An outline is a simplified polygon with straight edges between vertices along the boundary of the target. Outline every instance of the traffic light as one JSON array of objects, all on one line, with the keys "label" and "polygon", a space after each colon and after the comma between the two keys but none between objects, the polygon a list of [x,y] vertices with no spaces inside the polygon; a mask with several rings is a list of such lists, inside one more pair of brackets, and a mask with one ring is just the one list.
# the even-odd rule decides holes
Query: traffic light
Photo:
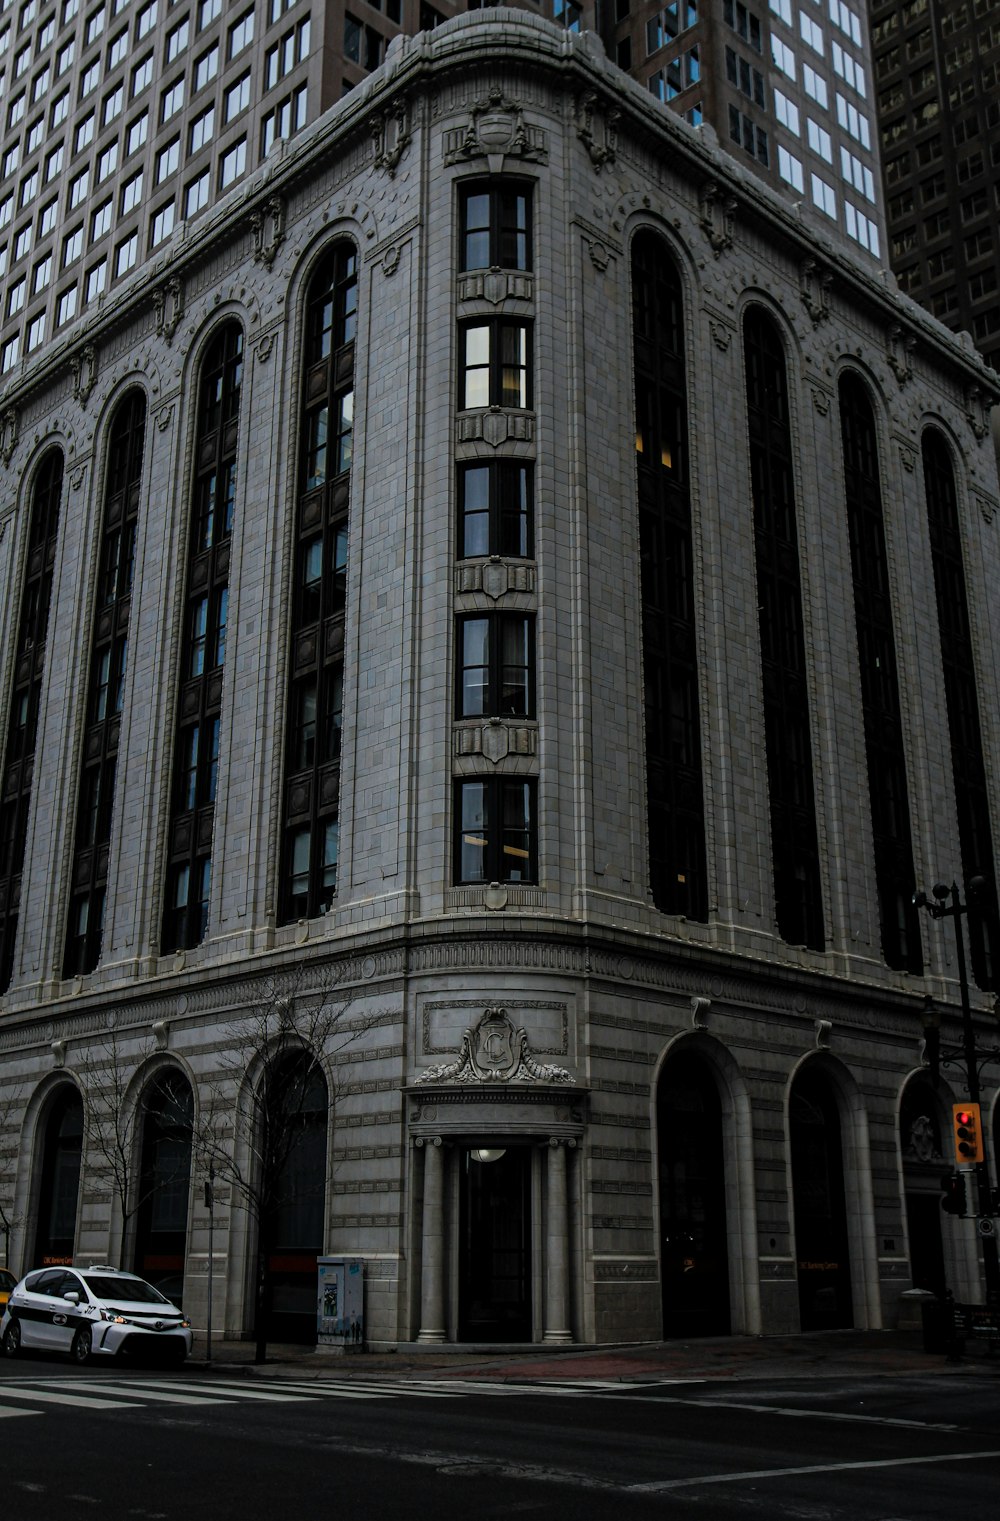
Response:
[{"label": "traffic light", "polygon": [[942,1179],[941,1185],[943,1192],[941,1204],[944,1212],[952,1215],[961,1216],[966,1213],[966,1182],[963,1175],[955,1173]]},{"label": "traffic light", "polygon": [[961,1104],[953,1106],[953,1134],[956,1160],[959,1164],[980,1163],[985,1159],[982,1138],[980,1108],[979,1104]]}]

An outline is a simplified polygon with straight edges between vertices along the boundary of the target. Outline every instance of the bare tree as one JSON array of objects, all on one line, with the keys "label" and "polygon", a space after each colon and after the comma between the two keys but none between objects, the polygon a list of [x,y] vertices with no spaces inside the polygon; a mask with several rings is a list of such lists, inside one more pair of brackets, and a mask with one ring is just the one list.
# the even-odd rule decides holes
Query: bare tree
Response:
[{"label": "bare tree", "polygon": [[10,1235],[18,1223],[14,1208],[18,1154],[18,1136],[15,1119],[21,1108],[22,1090],[18,1087],[7,1091],[0,1101],[0,1234],[2,1238],[2,1260],[0,1266],[9,1268]]},{"label": "bare tree", "polygon": [[[303,973],[291,982],[276,980],[263,987],[255,1006],[228,1028],[223,1070],[210,1085],[196,1124],[194,1146],[203,1166],[229,1185],[233,1196],[244,1207],[254,1240],[254,1309],[255,1361],[265,1362],[273,1286],[270,1260],[276,1246],[283,1213],[294,1207],[323,1211],[328,1128],[315,1125],[315,1115],[334,1111],[335,1059],[371,1022],[347,1019],[347,1004],[334,998],[335,989],[303,991]],[[310,1139],[322,1146],[323,1163],[310,1154]]]},{"label": "bare tree", "polygon": [[[142,1151],[143,1131],[149,1109],[148,1084],[133,1104],[129,1102],[128,1090],[135,1074],[154,1051],[151,1041],[141,1040],[138,1050],[123,1047],[124,1037],[112,1026],[94,1048],[85,1100],[85,1138],[88,1160],[88,1178],[117,1202],[121,1223],[118,1266],[124,1269],[128,1263],[132,1219],[156,1190],[171,1181],[155,1170],[144,1175]],[[166,1108],[175,1107],[174,1122],[178,1128],[191,1130],[191,1116],[169,1089],[165,1093]]]}]

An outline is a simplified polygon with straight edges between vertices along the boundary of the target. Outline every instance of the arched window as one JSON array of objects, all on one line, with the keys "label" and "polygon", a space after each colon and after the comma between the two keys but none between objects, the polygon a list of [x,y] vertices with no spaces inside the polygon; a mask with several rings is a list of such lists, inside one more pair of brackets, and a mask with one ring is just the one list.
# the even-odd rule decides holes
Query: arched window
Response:
[{"label": "arched window", "polygon": [[971,896],[974,911],[967,915],[973,973],[980,988],[997,988],[997,947],[995,942],[998,913],[994,855],[979,707],[954,471],[950,454],[942,434],[933,428],[925,430],[922,442],[924,477],[947,708],[962,869],[968,896],[970,881],[981,876],[986,884],[978,895]]},{"label": "arched window", "polygon": [[168,871],[162,939],[163,952],[199,945],[206,933],[209,912],[214,805],[218,777],[223,667],[227,644],[229,560],[235,509],[236,467],[243,359],[243,332],[236,322],[222,326],[204,357],[199,378],[197,423],[178,699]]},{"label": "arched window", "polygon": [[748,311],[744,324],[746,385],[765,728],[776,920],[783,940],[822,951],[825,943],[813,781],[809,700],[797,534],[793,460],[784,351],[774,324],[758,306]]},{"label": "arched window", "polygon": [[37,1224],[31,1266],[72,1262],[76,1230],[84,1119],[82,1100],[77,1089],[68,1083],[63,1085],[51,1101],[44,1132]]},{"label": "arched window", "polygon": [[279,914],[282,922],[315,916],[327,910],[336,894],[338,878],[340,773],[349,502],[354,410],[354,343],[357,315],[357,256],[352,244],[336,244],[318,267],[308,287],[300,439],[300,478],[297,510],[291,635],[292,653],[286,729],[284,816]]},{"label": "arched window", "polygon": [[632,254],[632,280],[636,413],[636,451],[640,542],[648,825],[651,889],[654,903],[661,911],[703,921],[708,916],[688,452],[682,292],[679,274],[661,238],[646,230],[635,237]]},{"label": "arched window", "polygon": [[192,1146],[193,1100],[190,1085],[182,1073],[172,1068],[157,1075],[146,1088],[141,1101],[141,1143],[134,1251],[134,1271],[158,1287],[176,1304],[182,1301]]},{"label": "arched window", "polygon": [[839,388],[847,508],[876,879],[883,955],[888,966],[920,974],[924,968],[917,915],[913,906],[914,874],[904,746],[874,413],[866,389],[856,375],[844,375]]},{"label": "arched window", "polygon": [[840,1119],[835,1093],[825,1072],[803,1071],[793,1083],[789,1106],[789,1143],[793,1183],[797,1269],[802,1330],[840,1329],[854,1325]]},{"label": "arched window", "polygon": [[141,392],[134,391],[118,406],[110,430],[96,604],[94,612],[84,743],[80,774],[72,886],[63,970],[66,977],[93,971],[100,957],[107,883],[108,862],[126,663],[147,405]]},{"label": "arched window", "polygon": [[0,993],[6,991],[12,980],[35,752],[38,735],[49,614],[63,481],[64,462],[61,450],[50,449],[37,468],[32,488],[28,546],[17,620],[14,677],[11,691],[0,801]]},{"label": "arched window", "polygon": [[292,1341],[315,1339],[316,1258],[323,1251],[328,1109],[327,1084],[318,1062],[308,1051],[288,1053],[276,1062],[269,1078],[259,1119],[258,1153],[261,1169],[259,1228],[266,1302],[257,1309],[265,1315],[270,1336]]}]

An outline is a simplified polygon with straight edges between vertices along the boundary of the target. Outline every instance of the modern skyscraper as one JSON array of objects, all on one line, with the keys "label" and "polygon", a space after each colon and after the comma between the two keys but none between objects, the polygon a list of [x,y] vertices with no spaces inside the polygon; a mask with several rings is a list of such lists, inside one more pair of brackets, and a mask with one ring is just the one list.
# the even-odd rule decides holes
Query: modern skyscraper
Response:
[{"label": "modern skyscraper", "polygon": [[[134,269],[162,257],[170,238],[195,227],[222,195],[264,170],[269,155],[363,81],[383,60],[394,36],[426,30],[468,7],[453,0],[265,0],[96,0],[2,0],[0,39],[0,379],[99,306]],[[754,11],[739,0],[675,0],[664,6],[617,0],[614,10],[562,0],[517,0],[515,8],[544,15],[574,33],[586,27],[600,31],[612,59],[692,123],[710,122],[724,146],[783,195],[806,206],[820,240],[839,235],[876,257],[884,252],[884,228],[871,122],[871,74],[862,1],[774,0]]]},{"label": "modern skyscraper", "polygon": [[889,260],[900,287],[950,328],[967,331],[994,369],[1000,367],[1000,6],[1000,0],[874,0],[871,17],[877,106],[889,225]]}]

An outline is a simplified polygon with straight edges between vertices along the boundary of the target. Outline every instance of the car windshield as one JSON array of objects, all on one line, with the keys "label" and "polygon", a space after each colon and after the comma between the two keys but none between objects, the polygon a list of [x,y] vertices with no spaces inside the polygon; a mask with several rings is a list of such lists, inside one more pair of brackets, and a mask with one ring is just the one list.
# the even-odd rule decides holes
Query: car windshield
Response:
[{"label": "car windshield", "polygon": [[159,1291],[141,1279],[126,1277],[108,1277],[96,1275],[87,1275],[84,1281],[93,1296],[102,1301],[160,1304],[170,1304]]}]

